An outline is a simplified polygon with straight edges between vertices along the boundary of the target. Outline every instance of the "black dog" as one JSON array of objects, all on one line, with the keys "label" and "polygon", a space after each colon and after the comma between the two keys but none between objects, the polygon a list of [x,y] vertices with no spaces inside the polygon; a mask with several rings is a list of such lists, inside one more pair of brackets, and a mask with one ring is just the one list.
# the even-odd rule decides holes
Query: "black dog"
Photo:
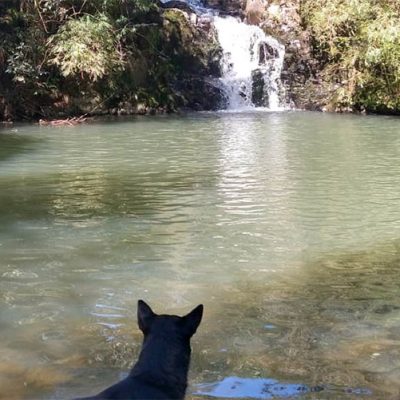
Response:
[{"label": "black dog", "polygon": [[172,315],[156,315],[144,301],[138,300],[138,325],[144,336],[141,352],[138,361],[133,368],[127,378],[104,390],[96,396],[78,399],[76,400],[103,400],[108,399],[112,400],[159,399],[183,399],[187,386],[187,378],[191,355],[190,339],[197,329],[201,321],[203,312],[203,305],[198,306],[184,317]]}]

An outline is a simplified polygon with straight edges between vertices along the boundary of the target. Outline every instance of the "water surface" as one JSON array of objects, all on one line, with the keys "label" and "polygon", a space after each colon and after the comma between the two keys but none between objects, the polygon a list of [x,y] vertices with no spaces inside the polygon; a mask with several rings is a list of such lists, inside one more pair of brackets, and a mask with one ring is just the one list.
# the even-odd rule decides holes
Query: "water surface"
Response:
[{"label": "water surface", "polygon": [[[93,393],[127,373],[141,346],[141,336],[135,321],[137,299],[144,298],[159,312],[186,313],[200,302],[205,304],[205,318],[194,340],[189,398],[203,399],[205,386],[222,382],[238,381],[253,388],[256,399],[259,383],[272,382],[284,388],[284,398],[325,399],[397,399],[400,393],[400,189],[400,121],[396,118],[287,112],[283,113],[226,113],[130,119],[59,128],[24,125],[0,130],[0,399],[59,399]],[[238,386],[233,392],[208,392],[219,397],[252,397]],[[290,389],[304,387],[295,395]]]}]

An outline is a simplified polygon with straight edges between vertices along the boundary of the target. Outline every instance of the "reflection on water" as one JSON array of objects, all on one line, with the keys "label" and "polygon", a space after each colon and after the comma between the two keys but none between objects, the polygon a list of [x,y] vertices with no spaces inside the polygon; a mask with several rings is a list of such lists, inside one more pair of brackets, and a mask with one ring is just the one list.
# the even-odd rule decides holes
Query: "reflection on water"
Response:
[{"label": "reflection on water", "polygon": [[218,382],[197,385],[195,395],[201,395],[220,398],[244,398],[261,399],[284,398],[291,398],[312,393],[318,393],[324,391],[334,393],[341,396],[350,395],[371,395],[371,390],[360,388],[352,388],[326,387],[320,386],[310,387],[304,384],[284,383],[280,382],[275,379],[265,378],[250,378],[228,377]]},{"label": "reflection on water", "polygon": [[193,341],[192,386],[188,398],[201,398],[197,388],[210,382],[228,382],[232,376],[254,388],[267,377],[288,390],[303,386],[302,399],[322,398],[311,388],[322,387],[324,399],[375,399],[398,399],[400,392],[400,308],[399,291],[400,231],[400,178],[398,120],[394,118],[342,116],[306,113],[222,114],[148,118],[64,128],[18,126],[18,132],[0,132],[0,308],[0,399],[61,399],[95,392],[124,375],[138,354],[142,338],[136,326],[136,302],[139,297],[150,301],[156,311],[181,314],[200,302],[206,304],[204,320]]},{"label": "reflection on water", "polygon": [[228,377],[219,382],[198,385],[197,392],[193,393],[196,395],[203,395],[220,398],[251,398],[260,399],[283,398],[292,397],[300,395],[310,391],[310,389],[305,385],[291,384],[281,383],[274,379]]}]

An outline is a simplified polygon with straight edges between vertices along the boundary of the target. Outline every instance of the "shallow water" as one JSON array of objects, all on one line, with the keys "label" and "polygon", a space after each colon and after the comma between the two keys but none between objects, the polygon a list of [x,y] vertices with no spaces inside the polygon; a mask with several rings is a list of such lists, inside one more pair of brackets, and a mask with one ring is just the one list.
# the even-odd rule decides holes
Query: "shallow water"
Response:
[{"label": "shallow water", "polygon": [[[261,383],[272,382],[285,389],[281,398],[322,399],[398,399],[400,392],[400,194],[400,121],[396,118],[287,112],[283,113],[227,113],[129,119],[61,128],[24,125],[0,130],[0,399],[59,399],[93,393],[125,375],[140,349],[141,335],[136,326],[136,300],[145,299],[159,312],[185,313],[199,303],[205,304],[205,318],[194,339],[189,398],[203,399],[205,386],[214,397],[252,397],[242,387],[254,387],[254,399],[260,392],[269,393]],[[209,383],[238,381],[242,383],[227,392],[215,391]],[[306,388],[298,393],[289,392],[296,387]]]}]

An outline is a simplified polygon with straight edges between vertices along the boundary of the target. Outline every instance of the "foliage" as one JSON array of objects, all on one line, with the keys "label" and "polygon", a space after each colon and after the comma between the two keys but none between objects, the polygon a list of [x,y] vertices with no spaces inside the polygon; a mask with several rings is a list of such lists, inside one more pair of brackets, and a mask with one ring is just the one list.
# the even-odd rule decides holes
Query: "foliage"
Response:
[{"label": "foliage", "polygon": [[66,77],[78,74],[89,77],[93,82],[117,70],[123,66],[123,56],[120,49],[118,35],[115,31],[106,15],[102,14],[93,15],[86,15],[78,19],[71,19],[65,23],[55,35],[51,36],[48,42],[51,58],[49,62],[56,65],[60,68],[62,75]]},{"label": "foliage", "polygon": [[308,29],[313,33],[315,55],[325,65],[324,74],[326,79],[341,86],[337,92],[334,101],[339,107],[350,107],[363,108],[374,111],[398,111],[400,106],[400,6],[397,0],[333,0],[322,4],[316,7],[313,0],[304,0],[302,4],[302,17]]},{"label": "foliage", "polygon": [[165,10],[158,8],[156,0],[0,0],[0,117],[7,115],[2,105],[6,105],[9,115],[19,118],[48,118],[90,112],[97,109],[102,112],[108,110],[114,112],[119,109],[142,110],[160,109],[170,111],[180,106],[188,106],[207,101],[202,94],[200,85],[192,83],[203,76],[214,73],[219,53],[211,34],[191,25],[184,13],[179,10]]},{"label": "foliage", "polygon": [[42,68],[44,54],[43,37],[40,31],[32,27],[25,32],[30,34],[17,33],[14,39],[14,43],[8,43],[8,47],[6,50],[9,54],[7,61],[6,73],[10,74],[15,82],[17,82],[34,85],[41,81],[46,72]]},{"label": "foliage", "polygon": [[6,106],[8,117],[15,115],[19,118],[29,116],[36,115],[43,96],[53,92],[54,88],[45,65],[46,49],[45,43],[46,35],[41,25],[37,23],[34,15],[21,12],[17,6],[9,8],[5,6],[13,2],[11,0],[5,2],[0,10],[0,103]]}]

